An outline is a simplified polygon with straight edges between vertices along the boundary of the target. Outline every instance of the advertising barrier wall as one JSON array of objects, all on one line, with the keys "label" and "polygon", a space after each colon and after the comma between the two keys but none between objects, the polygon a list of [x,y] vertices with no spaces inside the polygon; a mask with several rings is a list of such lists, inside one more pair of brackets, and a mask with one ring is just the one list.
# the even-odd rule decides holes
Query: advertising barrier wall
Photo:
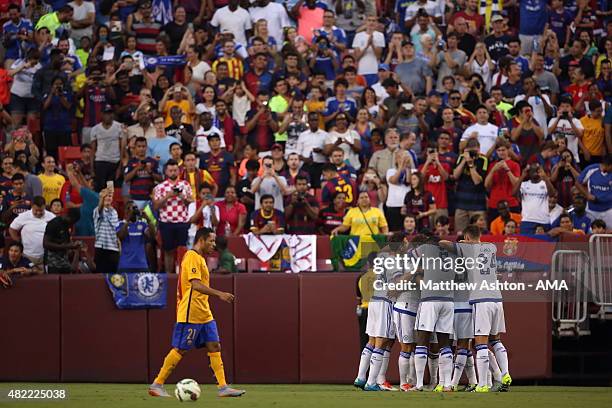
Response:
[{"label": "advertising barrier wall", "polygon": [[[170,346],[172,329],[175,321],[176,276],[169,276],[168,307],[164,309],[136,310],[117,310],[102,275],[72,275],[68,276],[47,276],[16,279],[13,288],[0,291],[0,319],[2,326],[0,349],[4,350],[0,373],[0,381],[152,382]],[[212,309],[220,331],[223,358],[228,380],[235,383],[351,383],[355,376],[360,355],[355,293],[357,273],[307,273],[303,274],[266,274],[212,275],[212,287],[236,294],[236,303],[230,304],[212,300]],[[509,355],[513,379],[547,378],[551,376],[551,311],[548,303],[508,303],[504,305],[508,332],[504,339]],[[195,350],[188,353],[169,380],[170,384],[186,376],[205,384],[214,382],[205,351]],[[397,383],[397,344],[389,365],[388,378]]]}]

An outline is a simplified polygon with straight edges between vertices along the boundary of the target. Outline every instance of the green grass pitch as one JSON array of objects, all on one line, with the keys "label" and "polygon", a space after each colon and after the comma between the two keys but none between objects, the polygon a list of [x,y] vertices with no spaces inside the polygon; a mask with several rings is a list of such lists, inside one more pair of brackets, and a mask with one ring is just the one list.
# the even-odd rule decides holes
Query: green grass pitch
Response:
[{"label": "green grass pitch", "polygon": [[[21,384],[0,383],[0,389],[3,395],[0,401],[0,407],[24,407],[127,408],[152,408],[156,407],[199,406],[208,408],[223,407],[242,407],[255,408],[260,407],[331,408],[343,407],[352,408],[405,407],[434,408],[439,407],[480,408],[498,408],[502,407],[521,408],[555,408],[562,407],[595,408],[612,407],[612,388],[560,387],[540,387],[534,386],[514,387],[507,393],[476,394],[472,393],[438,393],[362,392],[350,386],[334,385],[242,385],[248,391],[242,398],[217,398],[214,385],[203,385],[201,398],[195,403],[181,403],[174,398],[158,398],[148,397],[146,384]],[[5,399],[8,389],[67,389],[68,399],[61,401],[12,401]],[[174,385],[167,385],[167,390],[173,395]]]}]

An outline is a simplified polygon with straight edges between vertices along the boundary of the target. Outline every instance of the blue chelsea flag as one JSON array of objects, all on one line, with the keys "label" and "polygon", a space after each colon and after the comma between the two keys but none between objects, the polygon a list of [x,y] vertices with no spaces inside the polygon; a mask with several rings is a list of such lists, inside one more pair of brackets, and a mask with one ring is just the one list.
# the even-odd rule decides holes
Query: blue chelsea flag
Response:
[{"label": "blue chelsea flag", "polygon": [[141,273],[125,273],[107,274],[106,279],[117,307],[121,309],[163,308],[166,306],[167,290],[167,275],[164,273],[156,273],[145,272]]}]

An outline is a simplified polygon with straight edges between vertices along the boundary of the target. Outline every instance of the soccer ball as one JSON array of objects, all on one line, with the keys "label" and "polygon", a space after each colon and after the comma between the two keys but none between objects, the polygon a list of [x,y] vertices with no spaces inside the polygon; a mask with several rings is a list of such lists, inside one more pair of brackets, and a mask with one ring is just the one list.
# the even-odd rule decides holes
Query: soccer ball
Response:
[{"label": "soccer ball", "polygon": [[183,379],[176,384],[175,395],[178,400],[182,402],[195,402],[200,396],[201,390],[198,384],[195,380],[189,379]]}]

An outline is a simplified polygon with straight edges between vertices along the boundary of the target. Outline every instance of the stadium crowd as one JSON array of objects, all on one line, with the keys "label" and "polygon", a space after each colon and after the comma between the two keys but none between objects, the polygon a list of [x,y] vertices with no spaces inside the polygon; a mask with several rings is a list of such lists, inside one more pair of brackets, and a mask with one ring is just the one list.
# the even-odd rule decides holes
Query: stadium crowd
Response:
[{"label": "stadium crowd", "polygon": [[[173,271],[177,247],[190,245],[198,227],[212,227],[221,239],[244,234],[385,234],[402,230],[408,236],[428,230],[442,236],[459,233],[471,223],[492,234],[544,234],[605,232],[612,223],[612,8],[608,0],[557,0],[307,0],[275,2],[268,0],[95,0],[0,0],[3,66],[0,70],[0,133],[3,148],[0,187],[2,274],[58,273],[127,270]],[[76,237],[96,237],[93,254]],[[158,266],[157,248],[164,254]]]}]

